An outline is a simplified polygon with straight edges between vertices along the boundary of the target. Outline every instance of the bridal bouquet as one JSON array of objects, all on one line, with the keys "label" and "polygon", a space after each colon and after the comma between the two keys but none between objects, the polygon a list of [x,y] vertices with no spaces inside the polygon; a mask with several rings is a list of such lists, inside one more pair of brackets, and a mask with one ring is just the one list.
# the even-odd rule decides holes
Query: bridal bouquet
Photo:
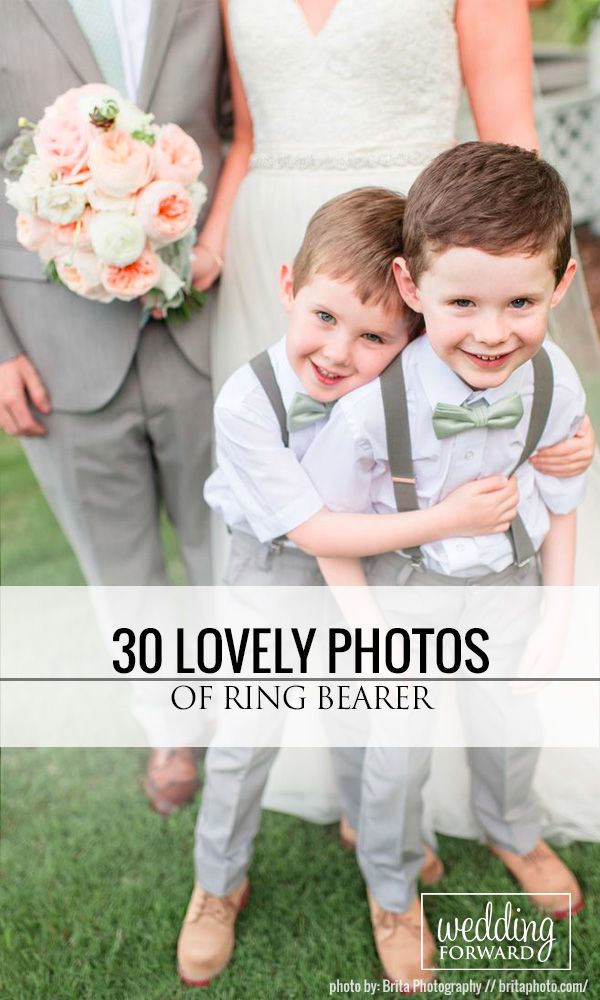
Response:
[{"label": "bridal bouquet", "polygon": [[188,319],[193,308],[202,304],[203,295],[192,287],[191,251],[197,237],[194,228],[198,212],[206,197],[206,186],[197,180],[202,168],[201,152],[194,140],[175,124],[155,125],[152,114],[146,114],[108,85],[92,84],[68,90],[49,107],[37,125],[20,118],[20,132],[5,156],[7,201],[17,210],[16,230],[18,243],[39,255],[48,277],[83,297],[100,302],[142,300],[142,325],[152,313]]}]

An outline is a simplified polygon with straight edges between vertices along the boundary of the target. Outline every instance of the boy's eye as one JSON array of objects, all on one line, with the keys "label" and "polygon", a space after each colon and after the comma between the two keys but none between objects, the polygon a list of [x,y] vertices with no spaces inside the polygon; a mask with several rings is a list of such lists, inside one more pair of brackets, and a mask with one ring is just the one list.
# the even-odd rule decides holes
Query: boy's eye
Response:
[{"label": "boy's eye", "polygon": [[327,312],[319,309],[316,313],[317,317],[323,322],[329,324],[335,324],[335,317],[331,315],[331,314]]},{"label": "boy's eye", "polygon": [[511,306],[517,309],[521,309],[528,304],[528,300],[525,298],[518,298],[511,301]]},{"label": "boy's eye", "polygon": [[373,333],[367,332],[362,335],[364,339],[372,343],[383,343],[383,339],[380,335]]},{"label": "boy's eye", "polygon": [[461,308],[467,308],[474,304],[472,300],[466,299],[460,298],[462,299],[456,299],[453,304]]}]

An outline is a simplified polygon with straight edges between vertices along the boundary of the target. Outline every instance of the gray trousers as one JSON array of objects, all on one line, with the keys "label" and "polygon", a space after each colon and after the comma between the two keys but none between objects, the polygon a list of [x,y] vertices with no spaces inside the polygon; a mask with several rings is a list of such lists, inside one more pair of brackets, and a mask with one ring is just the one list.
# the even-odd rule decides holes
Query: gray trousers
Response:
[{"label": "gray trousers", "polygon": [[[366,881],[378,902],[387,909],[403,912],[415,897],[417,876],[423,859],[421,791],[429,773],[431,748],[350,747],[331,750],[342,810],[358,833],[357,860]],[[206,757],[204,789],[195,837],[195,863],[197,880],[204,889],[217,895],[227,895],[240,883],[250,865],[253,843],[260,822],[262,794],[278,748],[219,748],[210,748]],[[530,790],[538,751],[506,748],[470,748],[468,752],[472,776],[472,807],[490,842],[524,854],[534,846],[539,834],[538,808]],[[225,583],[250,587],[260,585],[320,585],[323,581],[314,559],[294,549],[275,549],[235,533]],[[369,561],[368,581],[373,585],[394,586],[405,569],[403,560],[393,554]],[[494,576],[493,582],[529,585],[540,583],[537,567],[533,565]],[[448,579],[418,574],[403,582],[413,585],[448,583]]]},{"label": "gray trousers", "polygon": [[[363,769],[357,858],[365,879],[378,902],[385,908],[402,912],[409,906],[416,893],[416,883],[423,857],[421,823],[422,817],[422,790],[429,773],[432,750],[427,747],[371,747],[366,750]],[[488,841],[502,848],[524,854],[531,850],[539,838],[540,828],[539,808],[531,788],[539,752],[536,748],[470,746],[467,751],[471,775],[471,805]],[[382,587],[460,585],[466,582],[421,569],[413,570],[407,560],[394,552],[370,561],[367,574],[370,585]],[[512,566],[501,573],[473,579],[478,585],[538,586],[541,582],[538,565],[534,561],[523,567]],[[520,636],[518,617],[513,607],[509,610],[512,642],[525,638],[528,617],[525,613]],[[494,697],[494,686],[481,681],[474,690],[483,700]],[[461,600],[461,591],[457,590],[457,603]]]},{"label": "gray trousers", "polygon": [[[238,748],[210,747],[206,756],[202,802],[196,827],[194,856],[197,880],[204,889],[217,895],[226,895],[240,883],[250,863],[254,839],[260,823],[262,797],[271,767],[278,752],[278,747]],[[234,531],[225,583],[247,587],[266,586],[322,586],[324,581],[315,559],[292,547],[281,547],[258,543],[252,536]],[[350,747],[332,749],[332,757],[342,809],[353,826],[358,826],[360,802],[361,775],[364,750]]]},{"label": "gray trousers", "polygon": [[161,502],[175,526],[189,584],[212,584],[208,511],[201,492],[211,467],[210,447],[212,420],[211,382],[187,361],[162,323],[150,322],[141,334],[134,360],[118,392],[102,409],[88,413],[54,412],[40,418],[49,431],[46,437],[21,439],[30,465],[76,555],[88,583],[102,585],[163,585],[168,583],[159,531],[159,515]]}]

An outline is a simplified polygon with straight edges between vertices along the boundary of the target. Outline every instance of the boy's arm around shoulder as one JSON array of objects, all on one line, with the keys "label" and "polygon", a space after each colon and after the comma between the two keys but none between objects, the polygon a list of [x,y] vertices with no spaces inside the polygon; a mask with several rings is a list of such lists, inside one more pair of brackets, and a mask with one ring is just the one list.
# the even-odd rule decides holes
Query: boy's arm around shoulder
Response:
[{"label": "boy's arm around shoulder", "polygon": [[302,463],[322,498],[324,506],[315,516],[287,535],[291,540],[306,552],[317,557],[362,557],[379,554],[459,535],[470,536],[506,531],[516,511],[517,497],[515,483],[500,475],[466,484],[435,506],[399,513],[384,504],[384,513],[376,496],[392,494],[382,400],[377,380],[339,400],[327,424],[311,444]]}]

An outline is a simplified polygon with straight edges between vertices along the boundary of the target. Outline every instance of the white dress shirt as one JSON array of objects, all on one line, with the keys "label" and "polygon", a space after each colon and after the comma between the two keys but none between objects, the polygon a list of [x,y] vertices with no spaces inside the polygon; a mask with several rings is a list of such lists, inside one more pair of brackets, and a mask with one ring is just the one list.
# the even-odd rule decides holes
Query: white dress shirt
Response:
[{"label": "white dress shirt", "polygon": [[[250,365],[246,364],[228,379],[218,396],[214,409],[217,468],[205,483],[204,496],[209,506],[220,514],[230,528],[253,534],[262,542],[276,538],[299,526],[319,511],[324,504],[301,464],[309,446],[326,422],[325,417],[302,429],[290,432],[288,448],[284,446],[278,421],[270,402]],[[268,350],[287,411],[296,392],[306,391],[289,363],[283,338]]]},{"label": "white dress shirt", "polygon": [[153,0],[110,0],[115,25],[119,39],[122,63],[127,87],[127,96],[135,103],[137,98],[147,39],[148,29]]},{"label": "white dress shirt", "polygon": [[[463,483],[496,474],[510,475],[521,455],[529,423],[533,393],[533,367],[531,361],[520,367],[498,388],[473,392],[435,353],[425,335],[409,345],[401,355],[407,391],[411,443],[419,507],[431,507]],[[389,513],[397,510],[389,468],[384,414],[379,378],[338,400],[329,421],[302,464],[325,503],[333,511],[378,512]],[[539,474],[528,462],[518,470],[519,512],[537,551],[549,528],[548,510],[560,515],[575,509],[584,495],[585,475],[563,479]],[[427,567],[445,575],[474,576],[501,571],[513,561],[512,549],[508,535],[498,534],[471,538],[455,537],[421,546]],[[514,429],[473,428],[443,440],[436,439],[431,416],[438,401],[458,405],[485,400],[489,405],[517,391],[523,399],[524,415]],[[545,346],[553,367],[554,389],[550,413],[538,447],[549,446],[572,435],[579,427],[585,411],[585,395],[571,362],[554,343],[546,341]]]}]

